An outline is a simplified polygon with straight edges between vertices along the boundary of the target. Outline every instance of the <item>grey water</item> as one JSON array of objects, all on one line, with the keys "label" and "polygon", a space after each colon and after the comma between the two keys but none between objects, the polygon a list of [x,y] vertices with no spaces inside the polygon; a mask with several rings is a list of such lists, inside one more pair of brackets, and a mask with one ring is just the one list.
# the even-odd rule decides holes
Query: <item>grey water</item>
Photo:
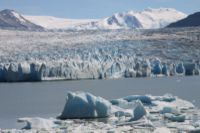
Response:
[{"label": "grey water", "polygon": [[142,95],[146,94],[159,95],[163,95],[169,93],[177,96],[181,98],[192,102],[198,107],[200,107],[200,77],[196,76],[191,77],[175,77],[153,78],[137,78],[127,79],[105,80],[88,80],[66,81],[59,81],[39,82],[17,83],[0,83],[0,128],[4,129],[9,128],[20,128],[24,125],[17,123],[17,118],[24,117],[41,117],[45,118],[54,117],[58,116],[61,112],[64,106],[66,100],[66,96],[68,91],[82,91],[89,92],[95,95],[105,97],[103,98],[111,99],[123,97],[129,95]]}]

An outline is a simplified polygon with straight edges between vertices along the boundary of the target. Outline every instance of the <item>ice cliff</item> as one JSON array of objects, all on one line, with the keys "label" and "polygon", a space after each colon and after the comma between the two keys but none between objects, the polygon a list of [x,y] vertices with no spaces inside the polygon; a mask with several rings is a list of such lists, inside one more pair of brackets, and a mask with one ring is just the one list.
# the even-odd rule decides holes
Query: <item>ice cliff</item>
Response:
[{"label": "ice cliff", "polygon": [[152,60],[144,59],[139,60],[128,56],[116,57],[106,56],[102,58],[100,55],[95,57],[90,57],[86,60],[82,59],[74,60],[76,59],[70,59],[57,62],[53,62],[49,63],[48,62],[42,63],[43,62],[27,63],[20,63],[0,64],[0,81],[14,82],[23,81],[34,81],[49,80],[64,79],[68,80],[85,79],[103,79],[122,78],[145,77],[165,76],[184,75],[199,75],[200,71],[200,63],[188,63],[168,64],[164,63],[157,59],[150,59]]}]

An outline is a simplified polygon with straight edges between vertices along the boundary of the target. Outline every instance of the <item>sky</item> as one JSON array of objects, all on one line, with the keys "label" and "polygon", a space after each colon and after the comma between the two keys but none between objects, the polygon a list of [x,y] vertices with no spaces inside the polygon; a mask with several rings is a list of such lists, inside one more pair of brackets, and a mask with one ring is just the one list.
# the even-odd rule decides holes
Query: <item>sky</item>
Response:
[{"label": "sky", "polygon": [[141,11],[147,8],[158,8],[162,7],[169,8],[174,8],[187,14],[190,14],[195,12],[200,11],[200,0],[0,0],[0,10],[7,9],[11,9],[15,10],[20,13],[28,15],[39,15],[52,16],[66,18],[70,18],[81,19],[86,18],[93,19],[106,17],[111,15],[117,12],[122,12],[132,10],[137,11]]}]

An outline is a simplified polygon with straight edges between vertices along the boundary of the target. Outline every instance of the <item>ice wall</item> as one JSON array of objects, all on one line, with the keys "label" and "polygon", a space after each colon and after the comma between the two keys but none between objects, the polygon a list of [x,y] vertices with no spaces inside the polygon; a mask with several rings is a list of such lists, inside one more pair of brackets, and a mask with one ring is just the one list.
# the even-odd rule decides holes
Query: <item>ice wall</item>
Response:
[{"label": "ice wall", "polygon": [[158,58],[152,59],[147,59],[137,58],[125,56],[116,56],[114,57],[107,55],[103,57],[97,56],[92,56],[85,59],[77,58],[72,58],[68,59],[49,62],[41,62],[37,61],[29,63],[30,62],[20,63],[9,63],[0,65],[0,82],[11,82],[30,81],[53,80],[64,79],[68,80],[87,79],[105,79],[122,78],[145,77],[165,76],[169,76],[182,75],[180,76],[189,75],[199,75],[200,71],[200,65],[194,62],[192,63],[177,63],[161,62]]}]

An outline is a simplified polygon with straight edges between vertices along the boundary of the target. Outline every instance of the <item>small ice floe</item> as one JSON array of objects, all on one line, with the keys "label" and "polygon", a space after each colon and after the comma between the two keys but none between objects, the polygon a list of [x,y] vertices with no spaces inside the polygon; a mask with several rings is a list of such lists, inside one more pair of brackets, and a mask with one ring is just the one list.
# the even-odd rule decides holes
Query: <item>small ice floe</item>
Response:
[{"label": "small ice floe", "polygon": [[159,127],[155,129],[153,133],[171,133],[171,132],[168,128],[164,127]]},{"label": "small ice floe", "polygon": [[74,92],[76,93],[70,92],[67,94],[67,98],[65,106],[63,111],[59,117],[61,119],[65,119],[86,118],[102,118],[107,117],[111,115],[111,103],[105,99],[101,97],[97,97],[89,93],[79,92]]},{"label": "small ice floe", "polygon": [[194,123],[193,124],[194,127],[196,127],[200,128],[200,120],[198,121],[197,121]]},{"label": "small ice floe", "polygon": [[165,114],[166,113],[179,114],[180,112],[177,108],[171,107],[164,107],[160,112],[160,113]]},{"label": "small ice floe", "polygon": [[110,102],[114,105],[118,106],[125,109],[132,108],[135,106],[135,102],[138,100],[142,102],[142,104],[148,105],[152,103],[152,99],[148,96],[144,95],[140,96],[141,95],[132,95],[122,98],[110,100]]},{"label": "small ice floe", "polygon": [[173,114],[168,113],[164,114],[164,117],[168,119],[169,120],[173,121],[174,122],[184,122],[186,118],[186,116],[181,114]]},{"label": "small ice floe", "polygon": [[133,116],[133,112],[132,112],[129,110],[125,110],[119,109],[118,111],[114,111],[116,112],[114,113],[116,117],[124,117],[122,116],[127,117],[132,117]]},{"label": "small ice floe", "polygon": [[170,94],[166,94],[163,96],[156,96],[154,97],[155,101],[161,101],[168,102],[172,102],[176,100],[176,97]]},{"label": "small ice floe", "polygon": [[192,103],[185,100],[183,100],[170,94],[167,94],[163,96],[152,96],[152,104],[157,106],[154,107],[155,110],[162,111],[164,107],[166,109],[165,107],[168,107],[168,109],[171,108],[177,108],[175,109],[182,111],[180,110],[184,110],[193,109],[195,107]]},{"label": "small ice floe", "polygon": [[148,96],[146,95],[133,95],[125,97],[123,99],[129,102],[139,100],[144,104],[151,104],[152,99]]},{"label": "small ice floe", "polygon": [[39,129],[48,130],[50,129],[55,128],[59,125],[56,124],[56,119],[50,118],[51,119],[46,119],[37,117],[35,118],[19,118],[18,121],[20,123],[26,123],[26,126],[22,129]]}]

